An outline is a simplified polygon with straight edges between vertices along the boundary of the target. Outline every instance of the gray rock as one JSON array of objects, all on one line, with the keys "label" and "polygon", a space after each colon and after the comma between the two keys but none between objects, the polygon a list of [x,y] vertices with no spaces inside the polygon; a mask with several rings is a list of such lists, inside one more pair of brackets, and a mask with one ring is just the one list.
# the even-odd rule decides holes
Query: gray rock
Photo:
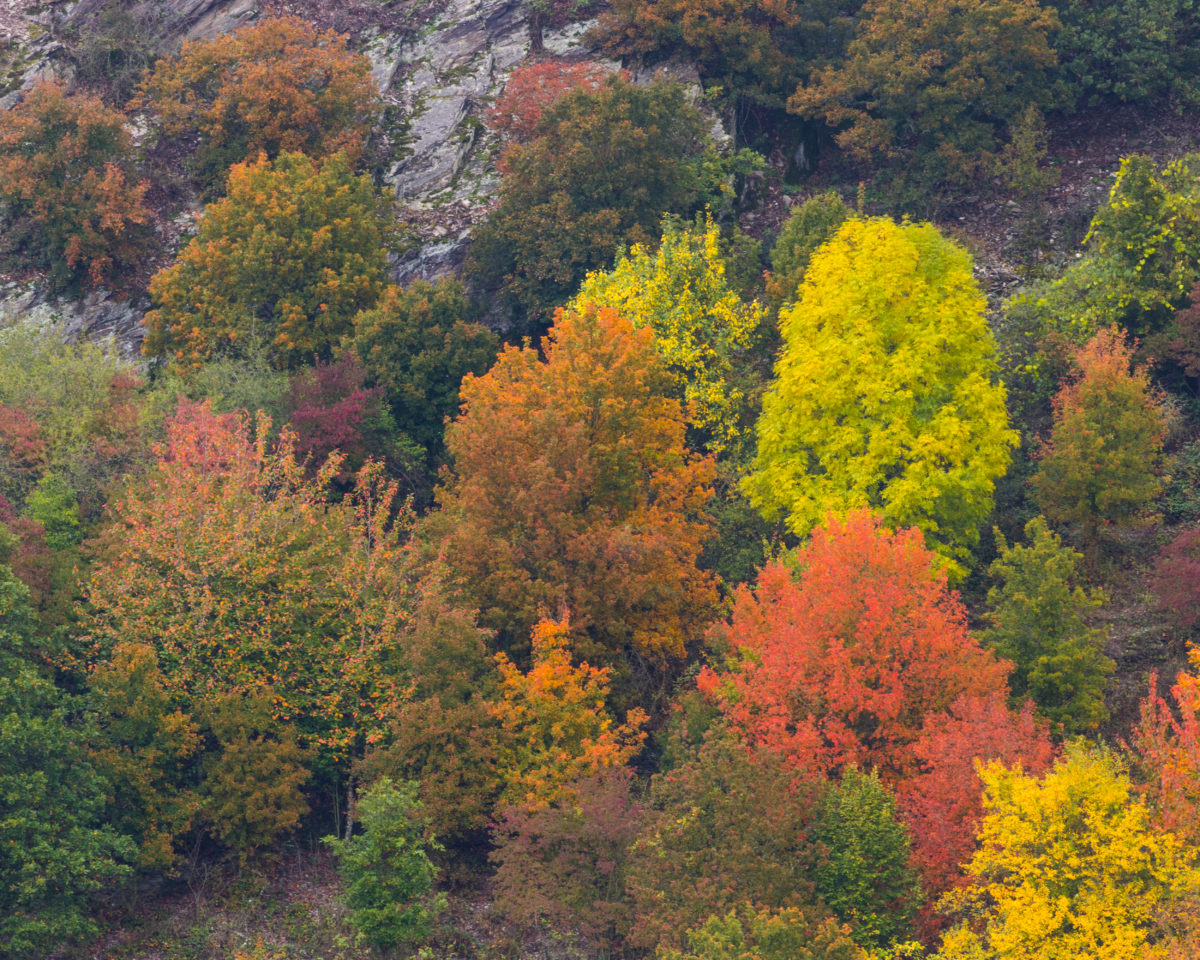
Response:
[{"label": "gray rock", "polygon": [[123,354],[130,358],[140,358],[140,348],[145,332],[140,320],[149,306],[147,301],[123,298],[109,291],[101,290],[92,291],[81,299],[73,299],[52,295],[42,283],[9,283],[0,285],[0,327],[8,326],[23,319],[54,328],[66,342],[78,342],[82,340],[102,340],[112,336]]}]

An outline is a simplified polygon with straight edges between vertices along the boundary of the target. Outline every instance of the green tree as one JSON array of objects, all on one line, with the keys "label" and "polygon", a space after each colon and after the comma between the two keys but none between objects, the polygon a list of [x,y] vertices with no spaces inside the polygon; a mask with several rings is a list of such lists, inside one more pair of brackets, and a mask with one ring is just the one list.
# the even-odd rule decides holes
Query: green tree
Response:
[{"label": "green tree", "polygon": [[41,82],[28,91],[19,104],[0,113],[0,198],[8,207],[9,222],[5,246],[33,266],[49,270],[52,283],[66,286],[86,279],[91,284],[120,283],[122,273],[138,266],[153,246],[154,232],[145,199],[148,184],[132,180],[133,139],[125,127],[125,117],[88,93],[71,95],[56,82]]},{"label": "green tree", "polygon": [[851,210],[847,207],[839,194],[831,190],[811,197],[794,209],[784,223],[771,253],[772,273],[767,285],[767,291],[772,300],[780,304],[793,302],[798,295],[809,263],[816,250],[830,239],[851,215]]},{"label": "green tree", "polygon": [[729,285],[719,232],[710,215],[692,227],[668,222],[656,252],[636,243],[609,271],[590,272],[567,309],[579,312],[589,303],[612,308],[637,327],[647,326],[655,335],[655,346],[677,382],[677,393],[690,404],[692,423],[706,441],[707,450],[717,453],[740,446],[746,397],[735,376],[735,359],[756,343],[764,313],[757,303],[745,304]]},{"label": "green tree", "polygon": [[1049,521],[1077,524],[1087,552],[1095,560],[1101,528],[1145,519],[1146,505],[1153,502],[1161,489],[1160,468],[1165,425],[1163,412],[1143,367],[1131,367],[1132,351],[1119,327],[1104,328],[1074,355],[1079,375],[1062,387],[1054,401],[1054,422],[1049,436],[1041,446],[1038,471],[1031,481],[1035,500]]},{"label": "green tree", "polygon": [[388,286],[375,306],[354,316],[351,342],[373,383],[385,389],[395,426],[436,459],[441,453],[445,421],[459,412],[459,387],[466,374],[483,375],[496,357],[499,344],[497,336],[476,321],[478,312],[459,281],[445,277],[432,283],[418,279],[405,288]]},{"label": "green tree", "polygon": [[64,550],[78,545],[83,537],[76,494],[54,473],[48,472],[43,475],[27,496],[26,511],[29,517],[42,525],[45,531],[45,541],[52,550]]},{"label": "green tree", "polygon": [[[943,183],[961,184],[999,174],[1011,178],[1029,174],[1039,155],[1018,158],[1004,150],[1005,142],[1037,130],[1042,121],[1038,109],[1054,108],[1063,101],[1053,73],[1058,62],[1049,40],[1058,23],[1055,14],[1034,0],[870,0],[864,8],[844,58],[819,71],[791,97],[788,108],[808,118],[824,118],[841,146],[864,160],[902,162],[900,177],[925,190]],[[1013,159],[1024,160],[1026,170],[1013,170]]]},{"label": "green tree", "polygon": [[110,785],[84,748],[91,733],[80,719],[82,703],[64,695],[34,667],[27,655],[39,645],[28,605],[28,591],[5,566],[0,566],[0,900],[6,905],[0,920],[0,956],[6,960],[36,960],[96,934],[97,927],[89,911],[92,896],[129,873],[135,845],[108,822]]},{"label": "green tree", "polygon": [[1163,956],[1148,948],[1157,914],[1186,894],[1193,894],[1200,879],[1193,854],[1174,835],[1156,830],[1145,802],[1138,798],[1120,761],[1105,749],[1075,742],[1056,766],[1040,780],[994,762],[983,768],[985,816],[980,828],[981,847],[967,867],[977,883],[946,896],[945,908],[965,907],[975,919],[948,932],[940,956],[946,960],[1127,960]]},{"label": "green tree", "polygon": [[1031,697],[1042,715],[1051,721],[1058,732],[1067,735],[1089,733],[1109,717],[1104,701],[1105,683],[1116,667],[1105,653],[1106,630],[1087,627],[1082,615],[1105,602],[1102,591],[1089,592],[1074,583],[1080,554],[1064,545],[1041,516],[1025,525],[1026,545],[1009,545],[998,530],[996,534],[999,555],[988,570],[996,584],[989,589],[987,618],[991,626],[980,637],[1001,657],[1014,663],[1009,680],[1013,699],[1019,703]]},{"label": "green tree", "polygon": [[205,207],[197,232],[174,264],[157,274],[149,284],[155,307],[144,318],[148,332],[142,349],[151,356],[164,356],[177,368],[190,369],[221,353],[239,353],[262,340],[276,365],[286,367],[318,357],[327,360],[336,344],[352,329],[353,316],[374,304],[384,287],[390,226],[385,202],[366,176],[354,176],[344,155],[334,154],[319,165],[300,153],[285,153],[272,162],[263,157],[230,170],[227,196]]},{"label": "green tree", "polygon": [[542,330],[552,310],[572,295],[588,271],[607,268],[620,247],[655,239],[663,212],[688,214],[702,202],[711,182],[705,161],[706,123],[677,85],[664,83],[637,86],[616,75],[597,90],[577,89],[561,97],[543,116],[536,140],[511,146],[503,155],[499,204],[475,234],[465,267],[471,277],[498,293],[499,303],[520,332]]},{"label": "green tree", "polygon": [[841,780],[829,788],[813,826],[811,839],[826,849],[828,857],[818,862],[815,876],[817,892],[838,917],[851,926],[853,940],[866,948],[887,948],[911,935],[912,923],[920,898],[920,886],[910,862],[911,854],[909,832],[897,818],[896,798],[880,780],[876,772],[864,773],[852,765],[844,772]]},{"label": "green tree", "polygon": [[985,301],[972,274],[970,256],[928,224],[895,223],[887,219],[851,219],[811,259],[798,302],[781,316],[784,343],[758,424],[758,454],[743,489],[768,519],[783,519],[796,535],[805,536],[828,515],[871,506],[893,530],[914,525],[961,573],[978,538],[978,526],[991,510],[995,480],[1005,472],[1016,434],[1009,429],[1003,385],[995,382],[994,344],[984,316]]},{"label": "green tree", "polygon": [[348,839],[327,836],[324,841],[339,861],[339,870],[347,886],[346,899],[352,922],[376,948],[387,949],[418,941],[429,935],[431,922],[444,905],[444,896],[431,893],[437,873],[428,853],[441,850],[441,845],[426,835],[420,821],[421,808],[415,783],[395,782],[385,777],[362,793],[357,809],[363,832]]}]

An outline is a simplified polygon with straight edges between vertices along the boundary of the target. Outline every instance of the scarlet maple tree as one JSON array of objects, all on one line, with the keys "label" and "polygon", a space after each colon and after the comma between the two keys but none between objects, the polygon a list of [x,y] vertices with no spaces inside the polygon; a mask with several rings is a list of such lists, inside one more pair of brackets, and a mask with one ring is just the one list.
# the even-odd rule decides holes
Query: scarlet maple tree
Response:
[{"label": "scarlet maple tree", "polygon": [[695,565],[709,527],[705,509],[714,472],[712,460],[691,455],[683,444],[688,420],[648,329],[636,329],[613,311],[590,306],[581,313],[562,313],[540,348],[508,346],[488,374],[463,379],[461,416],[448,427],[446,441],[455,466],[437,493],[443,510],[426,527],[429,536],[442,540],[447,563],[464,582],[485,626],[499,630],[501,646],[521,650],[542,609],[567,608],[572,617],[572,653],[596,665],[627,669],[631,658],[648,666],[681,660],[687,641],[702,629],[717,601],[713,580]]},{"label": "scarlet maple tree", "polygon": [[[1140,721],[1133,731],[1132,746],[1148,782],[1157,820],[1166,829],[1194,844],[1200,839],[1200,677],[1185,671],[1179,675],[1171,689],[1169,701],[1157,692],[1157,676],[1151,675],[1149,693],[1142,702]],[[1192,663],[1200,662],[1200,657],[1193,648]]]},{"label": "scarlet maple tree", "polygon": [[155,649],[170,694],[179,704],[209,705],[232,689],[273,688],[272,720],[297,723],[301,736],[335,762],[345,760],[381,734],[385,715],[405,695],[394,652],[409,608],[412,568],[405,546],[409,517],[402,507],[394,520],[396,486],[385,481],[377,464],[368,464],[358,475],[354,492],[339,503],[330,502],[329,486],[341,463],[334,455],[311,477],[295,454],[293,434],[285,428],[273,444],[269,419],[262,415],[254,425],[247,415],[218,415],[206,404],[184,404],[168,424],[166,441],[156,449],[157,463],[144,484],[116,505],[79,613],[87,656],[95,663],[106,663],[117,643],[143,643]]},{"label": "scarlet maple tree", "polygon": [[957,595],[948,589],[946,570],[915,528],[890,532],[871,513],[853,512],[844,521],[831,518],[796,555],[797,573],[780,563],[769,564],[761,571],[756,590],[744,585],[735,592],[732,617],[713,632],[732,647],[730,670],[722,675],[706,667],[698,678],[699,689],[718,704],[731,726],[749,742],[766,745],[803,770],[825,774],[851,764],[878,768],[887,781],[901,779],[915,768],[913,749],[928,712],[946,709],[962,695],[984,696],[1003,690],[1009,666],[978,645],[967,629],[966,611]]},{"label": "scarlet maple tree", "polygon": [[[902,817],[910,829],[914,864],[920,873],[923,890],[932,903],[944,891],[965,881],[964,865],[975,849],[978,824],[983,815],[982,785],[977,766],[996,760],[1010,766],[1019,763],[1027,774],[1038,777],[1052,764],[1055,754],[1045,721],[1036,718],[1030,702],[1017,712],[1008,707],[999,692],[983,697],[960,697],[947,711],[931,713],[911,750],[920,769],[899,787],[899,804]],[[927,929],[937,922],[928,911],[922,922]]]}]

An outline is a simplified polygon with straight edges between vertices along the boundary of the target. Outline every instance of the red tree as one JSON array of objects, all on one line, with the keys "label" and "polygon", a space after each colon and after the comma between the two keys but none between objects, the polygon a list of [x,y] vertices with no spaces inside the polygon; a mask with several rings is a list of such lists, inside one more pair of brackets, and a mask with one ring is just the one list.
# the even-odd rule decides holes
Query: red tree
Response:
[{"label": "red tree", "polygon": [[555,60],[541,60],[521,65],[512,71],[506,83],[503,92],[486,115],[487,123],[505,139],[518,142],[530,140],[535,136],[543,115],[550,105],[567,92],[581,87],[595,92],[610,72],[600,64],[592,61],[570,62]]},{"label": "red tree", "polygon": [[380,414],[383,388],[365,388],[366,371],[353,355],[348,354],[334,363],[319,363],[314,367],[302,369],[292,376],[286,401],[291,426],[296,432],[296,452],[309,457],[314,465],[320,465],[336,450],[345,458],[338,480],[346,483],[368,456],[368,445],[363,433],[364,422]]},{"label": "red tree", "polygon": [[964,879],[962,867],[974,849],[978,823],[982,815],[982,785],[975,765],[997,759],[1009,766],[1019,761],[1027,774],[1039,775],[1049,767],[1055,755],[1046,722],[1035,718],[1031,702],[1017,713],[1006,705],[999,691],[987,697],[961,697],[947,711],[928,715],[920,736],[911,748],[920,770],[900,786],[899,797],[901,814],[911,831],[913,858],[930,901]]},{"label": "red tree", "polygon": [[1162,552],[1155,565],[1152,583],[1152,589],[1161,602],[1183,627],[1192,628],[1200,619],[1200,529],[1189,529],[1177,536]]},{"label": "red tree", "polygon": [[[1142,702],[1140,722],[1133,732],[1132,745],[1146,774],[1160,824],[1193,844],[1200,841],[1200,677],[1182,672],[1170,692],[1171,704],[1156,692],[1157,676],[1151,675],[1149,694]],[[1200,659],[1193,650],[1193,663]]]},{"label": "red tree", "polygon": [[904,778],[916,763],[911,748],[929,711],[943,711],[961,696],[985,696],[1003,690],[1009,666],[979,646],[967,629],[965,608],[948,587],[946,572],[916,529],[887,532],[870,513],[857,512],[842,521],[831,519],[798,554],[796,576],[783,564],[770,564],[761,572],[756,591],[743,586],[736,593],[731,621],[716,628],[733,648],[732,670],[723,676],[706,668],[698,678],[700,689],[717,702],[732,726],[750,742],[767,745],[804,770],[827,773],[850,763],[876,767],[891,781]]}]

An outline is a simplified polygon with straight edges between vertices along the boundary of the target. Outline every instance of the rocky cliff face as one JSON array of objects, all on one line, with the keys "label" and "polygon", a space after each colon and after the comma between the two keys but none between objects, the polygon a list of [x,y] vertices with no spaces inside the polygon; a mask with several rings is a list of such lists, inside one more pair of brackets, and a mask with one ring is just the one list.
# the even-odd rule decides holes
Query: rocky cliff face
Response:
[{"label": "rocky cliff face", "polygon": [[[156,50],[166,53],[177,49],[185,40],[217,37],[270,12],[285,12],[308,16],[322,25],[348,31],[371,60],[374,76],[387,107],[382,132],[391,152],[383,177],[396,193],[403,217],[412,226],[417,242],[394,266],[397,281],[438,275],[459,264],[472,227],[485,213],[498,183],[493,162],[497,146],[482,124],[484,111],[503,86],[507,74],[529,53],[530,41],[522,0],[340,0],[120,0],[123,6],[153,23]],[[50,0],[35,8],[25,0],[0,0],[0,44],[7,46],[8,74],[0,109],[14,102],[21,89],[46,76],[69,78],[72,63],[66,39],[99,16],[113,0]],[[56,318],[69,337],[114,334],[132,351],[141,337],[140,318],[144,305],[95,293],[81,302],[51,298],[35,284],[9,284],[0,288],[0,320],[28,311],[48,322]],[[576,24],[544,36],[546,49],[562,56],[587,55],[581,43],[587,24]]]}]

